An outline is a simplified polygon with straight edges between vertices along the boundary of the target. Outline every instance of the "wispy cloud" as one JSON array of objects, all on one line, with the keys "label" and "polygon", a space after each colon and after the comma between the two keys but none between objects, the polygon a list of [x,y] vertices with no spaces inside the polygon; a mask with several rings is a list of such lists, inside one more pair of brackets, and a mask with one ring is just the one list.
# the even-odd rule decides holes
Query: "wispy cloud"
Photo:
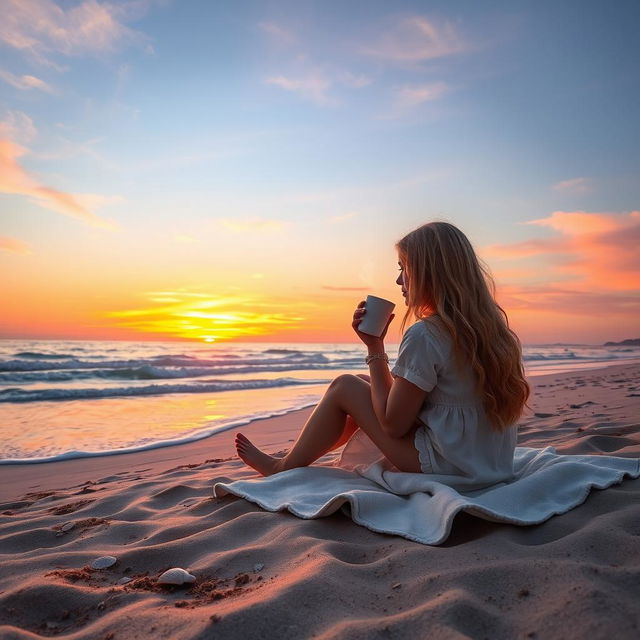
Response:
[{"label": "wispy cloud", "polygon": [[268,36],[270,42],[276,44],[280,50],[276,55],[277,61],[271,63],[275,72],[268,75],[263,79],[264,83],[289,92],[306,101],[322,107],[333,107],[343,104],[346,90],[359,90],[372,84],[374,78],[359,70],[355,72],[341,65],[332,64],[326,51],[317,52],[318,42],[308,33],[300,35],[287,26],[273,21],[259,23],[258,28]]},{"label": "wispy cloud", "polygon": [[214,220],[214,223],[221,226],[230,231],[237,233],[253,233],[276,232],[280,232],[285,230],[287,226],[286,222],[281,220],[265,219],[258,217],[244,218],[246,219],[236,218],[219,218]]},{"label": "wispy cloud", "polygon": [[0,236],[0,250],[2,250],[22,255],[28,255],[32,253],[31,249],[27,244],[22,241],[18,239],[6,236]]},{"label": "wispy cloud", "polygon": [[371,77],[364,74],[357,74],[344,70],[326,70],[306,64],[299,64],[298,67],[303,67],[294,72],[284,75],[271,76],[266,78],[266,83],[296,94],[301,98],[322,107],[335,107],[342,104],[342,100],[335,95],[336,91],[347,89],[358,90],[370,85],[373,81]]},{"label": "wispy cloud", "polygon": [[6,138],[23,143],[29,143],[37,136],[37,130],[33,121],[26,113],[19,111],[15,111],[9,110],[6,114],[2,121],[0,121],[0,138]]},{"label": "wispy cloud", "polygon": [[437,22],[421,16],[413,16],[397,19],[389,25],[382,35],[374,36],[369,43],[361,47],[361,52],[367,55],[386,60],[404,63],[415,63],[444,57],[460,53],[466,50],[468,46],[454,27],[449,22]]},{"label": "wispy cloud", "polygon": [[412,175],[381,182],[365,182],[348,186],[323,189],[315,191],[295,191],[280,194],[273,202],[274,205],[284,204],[289,205],[314,204],[323,203],[327,209],[331,208],[338,209],[345,206],[362,206],[363,202],[369,203],[373,200],[388,197],[391,192],[417,188],[427,184],[436,184],[451,178],[452,170],[446,166],[437,170],[417,172]]},{"label": "wispy cloud", "polygon": [[93,203],[105,197],[93,194],[78,195],[67,193],[43,184],[34,176],[29,173],[19,164],[18,159],[27,153],[27,149],[3,137],[0,141],[0,193],[28,196],[37,205],[83,221],[93,226],[113,229],[115,225],[111,222],[96,215],[83,203],[93,199]]},{"label": "wispy cloud", "polygon": [[294,77],[281,75],[268,77],[265,82],[296,94],[306,100],[321,106],[334,106],[340,103],[328,93],[333,83],[326,74],[318,70],[313,70]]},{"label": "wispy cloud", "polygon": [[144,295],[151,296],[176,296],[180,298],[205,298],[209,297],[208,294],[189,291],[185,288],[181,288],[174,291],[167,291],[149,292]]},{"label": "wispy cloud", "polygon": [[323,285],[321,288],[325,290],[334,291],[357,292],[364,292],[370,290],[366,287],[347,287],[339,286]]},{"label": "wispy cloud", "polygon": [[552,187],[555,190],[560,192],[575,193],[579,194],[591,192],[593,189],[593,184],[591,179],[586,177],[577,177],[579,178],[569,179],[555,183]]},{"label": "wispy cloud", "polygon": [[258,24],[259,29],[269,37],[274,43],[282,45],[291,45],[297,42],[297,38],[291,30],[282,26],[282,25],[272,21],[266,21]]},{"label": "wispy cloud", "polygon": [[340,215],[333,216],[329,218],[329,222],[336,223],[343,222],[350,219],[357,217],[360,213],[352,211],[344,214]]},{"label": "wispy cloud", "polygon": [[12,86],[21,90],[26,90],[37,89],[49,93],[54,93],[54,88],[44,81],[32,75],[27,75],[17,76],[6,70],[0,68],[0,78]]},{"label": "wispy cloud", "polygon": [[343,71],[337,75],[337,81],[347,87],[355,89],[360,89],[370,85],[374,81],[371,77],[363,73],[355,74],[349,71]]},{"label": "wispy cloud", "polygon": [[198,242],[198,239],[190,235],[186,234],[177,234],[173,237],[175,241],[181,244],[194,244]]},{"label": "wispy cloud", "polygon": [[563,239],[556,238],[550,239],[532,239],[515,243],[500,245],[492,245],[485,247],[483,253],[490,258],[507,259],[517,259],[526,258],[543,254],[552,254],[556,256],[566,248],[566,244]]},{"label": "wispy cloud", "polygon": [[400,110],[406,110],[427,102],[438,100],[449,92],[449,86],[443,82],[406,86],[396,90],[395,107]]},{"label": "wispy cloud", "polygon": [[125,22],[135,19],[145,12],[151,3],[147,0],[120,3],[100,2],[96,0],[88,0],[67,8],[61,7],[51,0],[5,0],[3,4],[3,18],[0,22],[0,42],[29,54],[35,61],[56,66],[49,58],[50,54],[60,54],[71,56],[114,51],[121,45],[130,44],[149,46],[149,40],[145,35],[126,26]]}]

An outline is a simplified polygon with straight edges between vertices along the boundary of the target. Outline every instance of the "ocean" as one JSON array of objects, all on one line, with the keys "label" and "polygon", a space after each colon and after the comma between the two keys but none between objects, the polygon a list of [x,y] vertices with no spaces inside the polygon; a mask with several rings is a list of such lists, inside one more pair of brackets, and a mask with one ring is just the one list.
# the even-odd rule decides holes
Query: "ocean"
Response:
[{"label": "ocean", "polygon": [[[341,373],[364,373],[365,346],[358,344],[294,344],[149,342],[0,340],[0,464],[22,464],[129,452],[189,442],[266,417],[279,415],[316,404],[331,380]],[[523,347],[526,370],[529,376],[598,367],[640,360],[640,347],[577,345],[531,345]],[[386,345],[392,364],[399,345]]]}]

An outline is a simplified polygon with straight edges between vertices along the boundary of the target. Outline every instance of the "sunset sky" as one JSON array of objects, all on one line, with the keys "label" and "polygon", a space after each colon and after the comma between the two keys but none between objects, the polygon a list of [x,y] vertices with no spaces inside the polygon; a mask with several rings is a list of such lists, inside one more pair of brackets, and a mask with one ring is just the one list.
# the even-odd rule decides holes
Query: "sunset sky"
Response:
[{"label": "sunset sky", "polygon": [[600,342],[640,336],[640,73],[640,5],[637,1],[489,2],[277,1],[141,0],[124,1],[0,0],[0,338],[255,340],[339,342],[355,340],[350,325],[353,307],[369,292],[403,303],[396,281],[395,241],[411,229],[434,218],[448,220],[465,231],[498,280],[498,298],[523,342]]}]

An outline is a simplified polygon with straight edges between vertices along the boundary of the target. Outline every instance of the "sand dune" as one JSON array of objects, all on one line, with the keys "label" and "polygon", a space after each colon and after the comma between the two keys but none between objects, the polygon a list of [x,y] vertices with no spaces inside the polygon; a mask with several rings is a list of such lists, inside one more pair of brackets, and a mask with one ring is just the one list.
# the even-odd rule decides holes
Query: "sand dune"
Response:
[{"label": "sand dune", "polygon": [[[464,514],[457,516],[450,538],[442,546],[430,547],[366,530],[339,513],[319,520],[301,520],[288,513],[268,513],[239,498],[211,498],[212,478],[249,478],[255,474],[232,455],[232,432],[190,445],[123,456],[0,469],[3,502],[0,506],[0,635],[1,639],[50,637],[114,640],[122,638],[443,638],[638,638],[640,628],[640,480],[627,481],[603,491],[593,491],[584,504],[539,526],[523,527],[492,523]],[[536,378],[531,412],[522,420],[519,443],[531,447],[555,446],[561,453],[588,453],[640,457],[638,410],[639,364]],[[308,410],[254,424],[245,431],[273,452],[287,447]],[[156,578],[169,567],[182,567],[197,576],[194,585],[160,587]],[[92,560],[108,554],[118,559],[111,568],[91,570]]]}]

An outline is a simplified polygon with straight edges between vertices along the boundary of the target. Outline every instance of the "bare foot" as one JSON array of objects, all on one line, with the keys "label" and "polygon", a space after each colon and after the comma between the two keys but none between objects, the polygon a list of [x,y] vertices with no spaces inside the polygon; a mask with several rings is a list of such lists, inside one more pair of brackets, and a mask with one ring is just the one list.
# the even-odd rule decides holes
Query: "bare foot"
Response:
[{"label": "bare foot", "polygon": [[282,459],[271,456],[261,451],[254,445],[241,433],[236,434],[235,444],[238,455],[244,462],[264,476],[269,476],[282,471]]}]

